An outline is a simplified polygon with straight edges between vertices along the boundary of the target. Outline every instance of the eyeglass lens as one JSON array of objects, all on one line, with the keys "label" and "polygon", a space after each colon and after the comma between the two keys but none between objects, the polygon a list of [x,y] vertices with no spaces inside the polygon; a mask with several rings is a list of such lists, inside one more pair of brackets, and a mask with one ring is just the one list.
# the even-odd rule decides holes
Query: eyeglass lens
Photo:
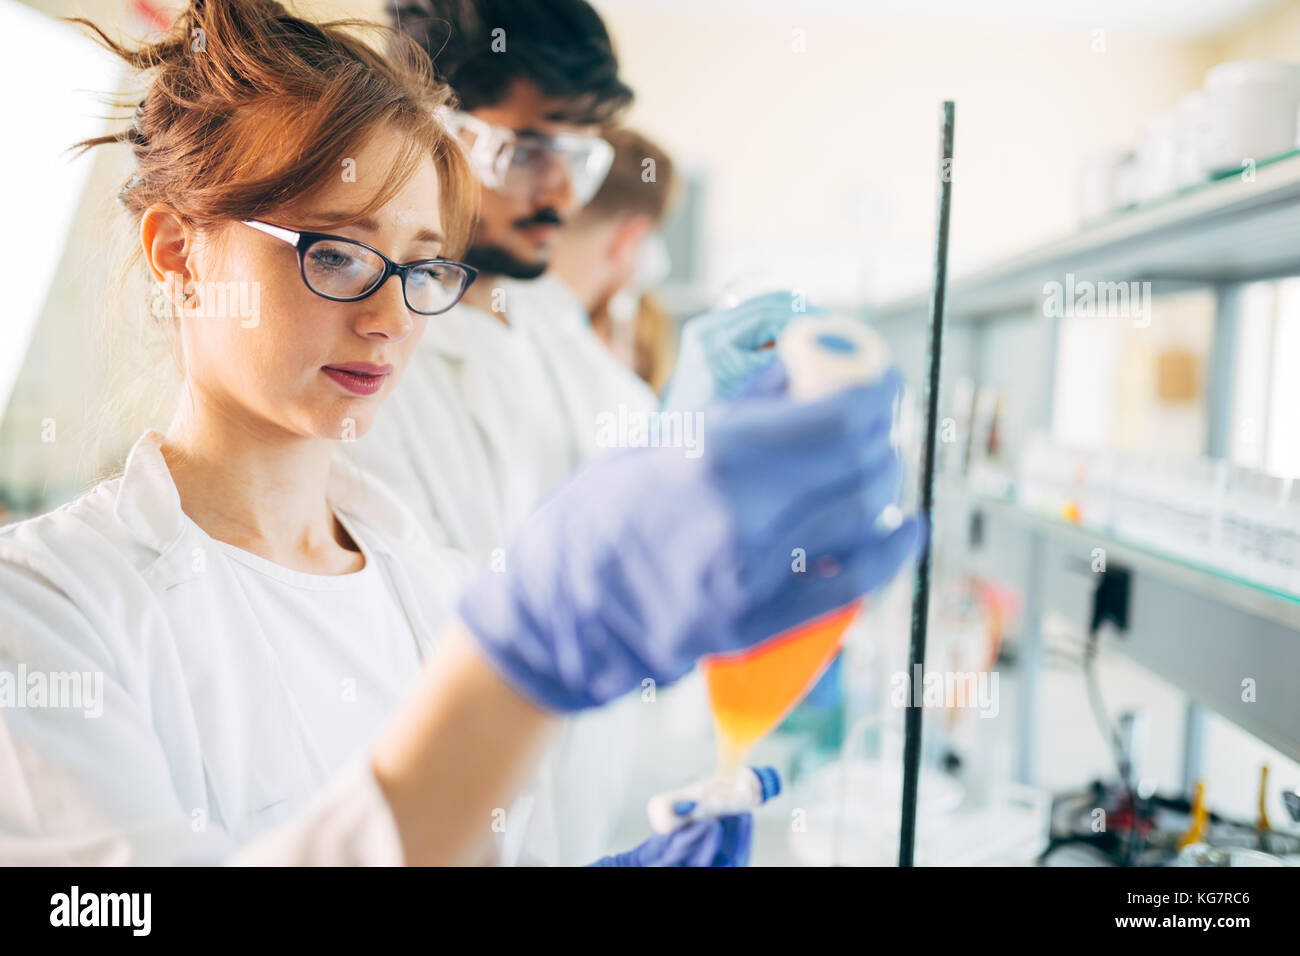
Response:
[{"label": "eyeglass lens", "polygon": [[[316,293],[335,299],[354,299],[373,291],[385,273],[385,263],[375,252],[363,246],[336,239],[321,239],[311,244],[304,252],[303,271],[308,286]],[[408,270],[404,277],[404,292],[407,306],[414,311],[426,314],[440,312],[454,305],[462,292],[467,277],[463,271],[450,264],[427,263]]]}]

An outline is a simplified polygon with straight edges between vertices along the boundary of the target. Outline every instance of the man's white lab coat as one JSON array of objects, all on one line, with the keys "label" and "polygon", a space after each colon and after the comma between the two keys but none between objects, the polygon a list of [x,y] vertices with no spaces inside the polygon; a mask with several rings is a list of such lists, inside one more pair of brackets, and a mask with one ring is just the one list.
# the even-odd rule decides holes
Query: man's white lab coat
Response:
[{"label": "man's white lab coat", "polygon": [[383,479],[437,533],[446,532],[448,543],[483,562],[505,546],[518,526],[573,470],[603,451],[600,415],[618,415],[620,405],[637,414],[655,410],[659,402],[651,388],[615,359],[591,329],[580,304],[557,278],[547,277],[529,282],[503,281],[498,295],[511,324],[507,326],[495,315],[463,304],[442,316],[432,317],[403,377],[367,435],[352,447],[363,466]]}]

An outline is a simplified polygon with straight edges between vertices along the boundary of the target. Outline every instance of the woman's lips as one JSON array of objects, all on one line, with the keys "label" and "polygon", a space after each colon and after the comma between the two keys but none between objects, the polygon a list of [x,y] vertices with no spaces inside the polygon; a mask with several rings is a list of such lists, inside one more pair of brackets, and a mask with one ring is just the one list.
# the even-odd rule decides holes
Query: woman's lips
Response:
[{"label": "woman's lips", "polygon": [[350,392],[360,395],[372,395],[381,389],[394,366],[388,365],[380,366],[367,363],[348,363],[322,367],[322,372]]}]

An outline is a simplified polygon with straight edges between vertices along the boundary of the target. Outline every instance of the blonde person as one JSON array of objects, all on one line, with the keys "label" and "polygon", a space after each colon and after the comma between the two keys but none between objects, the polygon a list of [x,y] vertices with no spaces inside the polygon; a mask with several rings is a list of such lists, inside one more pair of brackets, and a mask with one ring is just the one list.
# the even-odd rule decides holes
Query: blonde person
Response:
[{"label": "blonde person", "polygon": [[[0,863],[471,863],[492,852],[494,811],[509,804],[560,715],[601,706],[649,680],[671,683],[702,654],[746,647],[792,622],[841,604],[890,577],[914,546],[914,524],[883,540],[869,530],[897,467],[886,437],[895,382],[814,406],[790,403],[777,375],[711,421],[711,453],[696,461],[650,449],[610,457],[561,490],[519,532],[504,571],[467,579],[465,558],[430,544],[401,501],[336,455],[340,437],[367,431],[398,382],[422,331],[460,297],[474,273],[454,259],[467,234],[470,192],[463,158],[434,116],[443,96],[422,54],[379,56],[347,28],[299,20],[268,0],[194,0],[161,41],[136,48],[103,42],[144,75],[146,92],[128,132],[96,141],[129,143],[138,168],[121,194],[151,278],[173,298],[180,381],[175,417],[134,444],[122,474],[56,511],[0,530],[0,681],[25,700],[0,710]],[[743,818],[697,825],[604,863],[742,863],[748,851]],[[261,289],[258,322],[204,314],[204,296],[235,282]],[[791,575],[786,555],[793,540],[839,567],[831,577]],[[653,496],[667,509],[652,517],[642,503]]]},{"label": "blonde person", "polygon": [[555,292],[557,298],[568,298],[585,316],[592,330],[615,355],[658,392],[666,384],[673,351],[673,324],[670,316],[644,287],[645,263],[667,263],[659,230],[670,210],[677,185],[673,162],[662,148],[635,129],[615,128],[604,135],[615,151],[610,172],[594,197],[561,232],[550,272],[537,282],[562,287]]}]

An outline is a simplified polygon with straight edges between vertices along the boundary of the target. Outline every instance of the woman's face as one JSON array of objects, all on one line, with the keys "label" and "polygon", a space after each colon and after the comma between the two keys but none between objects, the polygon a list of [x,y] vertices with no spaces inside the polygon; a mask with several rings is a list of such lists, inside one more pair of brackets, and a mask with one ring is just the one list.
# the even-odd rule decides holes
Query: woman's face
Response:
[{"label": "woman's face", "polygon": [[[231,224],[214,243],[198,246],[191,257],[196,296],[182,308],[181,335],[188,384],[196,399],[261,433],[349,440],[367,432],[380,404],[398,382],[428,318],[410,311],[405,304],[400,276],[392,276],[368,298],[354,302],[335,302],[316,295],[304,284],[294,246],[244,224]],[[363,241],[399,263],[440,256],[442,250],[438,178],[432,159],[427,159],[389,203],[362,220],[351,216],[380,185],[375,178],[388,174],[400,141],[391,133],[374,137],[341,167],[339,177],[296,204],[292,211],[266,217],[266,221],[291,230],[323,232]]]}]

